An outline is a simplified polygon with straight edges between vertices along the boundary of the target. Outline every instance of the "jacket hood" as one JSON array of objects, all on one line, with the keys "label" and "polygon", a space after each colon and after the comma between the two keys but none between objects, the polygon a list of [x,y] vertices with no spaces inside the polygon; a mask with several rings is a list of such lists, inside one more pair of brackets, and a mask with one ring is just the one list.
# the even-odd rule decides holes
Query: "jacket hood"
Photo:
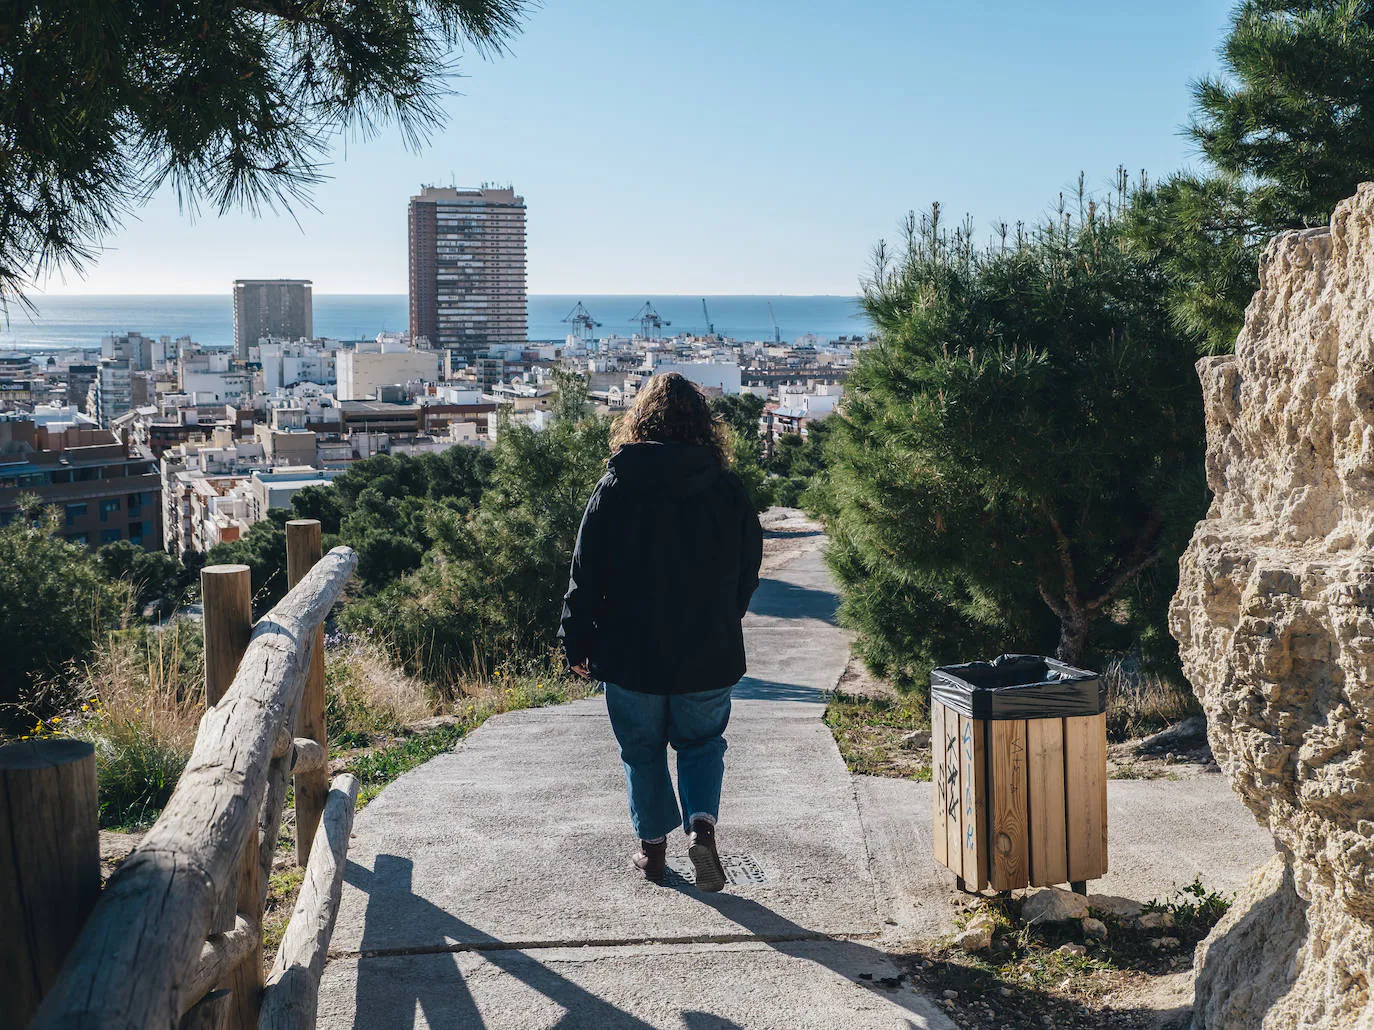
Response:
[{"label": "jacket hood", "polygon": [[609,468],[612,474],[627,487],[644,492],[664,494],[676,497],[688,497],[709,489],[716,483],[722,473],[718,460],[710,448],[693,444],[646,442],[623,445],[610,459]]}]

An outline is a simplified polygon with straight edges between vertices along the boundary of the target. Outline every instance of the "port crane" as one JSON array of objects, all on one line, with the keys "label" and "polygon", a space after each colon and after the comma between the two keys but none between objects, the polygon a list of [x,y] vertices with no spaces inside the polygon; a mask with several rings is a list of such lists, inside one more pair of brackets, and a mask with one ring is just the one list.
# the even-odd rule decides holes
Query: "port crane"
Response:
[{"label": "port crane", "polygon": [[714,326],[710,318],[709,311],[707,305],[706,298],[701,298],[703,316],[707,326],[707,336],[713,338],[716,336]]},{"label": "port crane", "polygon": [[639,323],[641,328],[641,335],[646,339],[656,339],[661,337],[662,328],[671,325],[670,321],[664,320],[655,310],[650,302],[646,301],[644,305],[631,317],[630,321]]},{"label": "port crane", "polygon": [[580,300],[571,312],[561,321],[572,325],[574,334],[584,341],[590,340],[594,334],[594,330],[602,325],[592,317]]},{"label": "port crane", "polygon": [[775,344],[780,344],[781,340],[781,333],[775,318],[773,308],[770,300],[767,304],[771,323],[773,331]]}]

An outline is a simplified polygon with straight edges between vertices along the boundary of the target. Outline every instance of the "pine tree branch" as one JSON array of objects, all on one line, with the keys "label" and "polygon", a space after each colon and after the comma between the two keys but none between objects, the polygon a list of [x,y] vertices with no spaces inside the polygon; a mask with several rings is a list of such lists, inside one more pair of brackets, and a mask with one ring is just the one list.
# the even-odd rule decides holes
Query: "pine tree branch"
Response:
[{"label": "pine tree branch", "polygon": [[1044,602],[1050,609],[1054,615],[1062,620],[1068,618],[1070,613],[1063,605],[1055,600],[1049,592],[1042,581],[1037,580],[1036,586],[1039,593]]},{"label": "pine tree branch", "polygon": [[1155,545],[1162,523],[1162,514],[1157,509],[1152,512],[1135,552],[1124,569],[1115,576],[1104,591],[1086,605],[1087,610],[1096,610],[1114,599],[1129,581],[1160,558],[1160,554]]},{"label": "pine tree branch", "polygon": [[1064,582],[1064,600],[1066,613],[1055,612],[1061,616],[1080,612],[1083,607],[1080,600],[1070,542],[1057,517],[1043,499],[1040,504],[1041,512],[1053,530],[1056,538],[1056,550]]}]

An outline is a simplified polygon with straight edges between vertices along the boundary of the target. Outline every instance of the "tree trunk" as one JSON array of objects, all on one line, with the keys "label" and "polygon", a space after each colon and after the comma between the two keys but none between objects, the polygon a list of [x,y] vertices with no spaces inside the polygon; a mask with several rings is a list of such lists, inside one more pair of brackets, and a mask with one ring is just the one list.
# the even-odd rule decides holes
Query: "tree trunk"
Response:
[{"label": "tree trunk", "polygon": [[1056,656],[1060,661],[1076,666],[1080,665],[1087,641],[1090,621],[1089,613],[1082,609],[1075,609],[1061,616],[1061,634]]}]

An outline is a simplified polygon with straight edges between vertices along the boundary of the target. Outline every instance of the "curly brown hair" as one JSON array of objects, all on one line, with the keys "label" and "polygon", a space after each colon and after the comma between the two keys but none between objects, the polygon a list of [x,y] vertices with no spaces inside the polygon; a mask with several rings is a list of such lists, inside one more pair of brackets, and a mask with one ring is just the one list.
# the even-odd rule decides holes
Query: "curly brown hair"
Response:
[{"label": "curly brown hair", "polygon": [[696,385],[676,371],[652,376],[637,395],[633,405],[615,423],[610,442],[613,453],[626,444],[650,442],[672,442],[699,445],[711,449],[723,469],[730,464],[729,437],[723,421],[713,413],[706,397]]}]

